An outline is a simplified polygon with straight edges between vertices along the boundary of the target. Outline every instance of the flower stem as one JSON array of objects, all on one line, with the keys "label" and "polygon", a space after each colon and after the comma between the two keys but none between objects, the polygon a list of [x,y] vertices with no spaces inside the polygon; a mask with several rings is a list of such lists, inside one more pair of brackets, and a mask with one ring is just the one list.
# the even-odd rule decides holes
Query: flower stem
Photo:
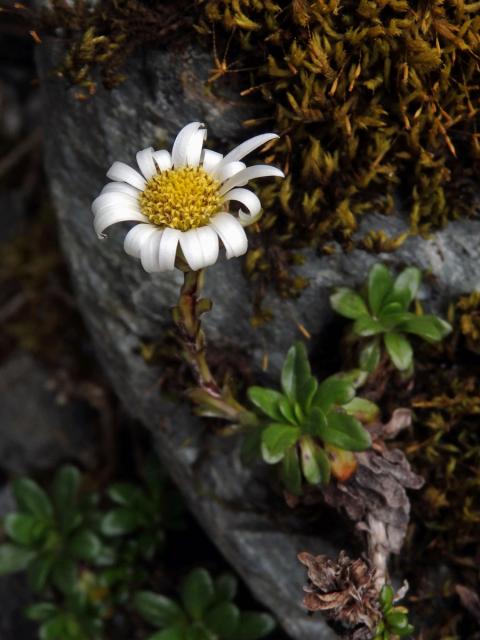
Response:
[{"label": "flower stem", "polygon": [[184,281],[182,285],[178,304],[172,311],[184,357],[191,369],[198,387],[189,392],[190,398],[197,404],[200,415],[222,418],[242,424],[252,424],[253,414],[236,400],[228,389],[222,389],[212,373],[208,364],[206,354],[206,339],[201,323],[201,315],[212,309],[212,301],[208,299],[201,299],[200,296],[204,281],[204,270],[194,271],[183,269]]},{"label": "flower stem", "polygon": [[184,357],[189,364],[199,387],[217,399],[221,396],[221,391],[208,365],[206,358],[206,344],[205,335],[201,326],[201,314],[211,309],[212,305],[211,300],[199,298],[204,279],[204,270],[195,271],[185,270],[184,275],[184,281],[181,288],[179,302],[173,310],[173,316],[184,352]]}]

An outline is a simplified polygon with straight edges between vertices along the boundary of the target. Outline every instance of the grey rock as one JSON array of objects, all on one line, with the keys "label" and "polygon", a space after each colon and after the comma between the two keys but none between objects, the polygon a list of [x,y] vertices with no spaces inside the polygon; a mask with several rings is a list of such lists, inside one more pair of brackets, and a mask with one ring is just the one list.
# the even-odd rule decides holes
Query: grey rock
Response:
[{"label": "grey rock", "polygon": [[0,468],[9,473],[18,474],[53,468],[63,461],[71,460],[91,467],[95,457],[95,435],[88,426],[90,421],[85,413],[87,408],[75,401],[60,405],[49,386],[49,374],[31,355],[18,350],[0,368]]},{"label": "grey rock", "polygon": [[[0,617],[0,636],[1,640],[34,640],[37,636],[36,625],[25,618],[23,611],[32,601],[32,595],[29,589],[24,575],[10,575],[0,577],[0,602],[2,603]],[[9,486],[5,486],[0,489],[0,519],[15,509],[15,501]]]},{"label": "grey rock", "polygon": [[[183,492],[194,514],[227,558],[247,582],[258,599],[273,610],[288,633],[300,640],[316,640],[335,637],[320,618],[307,618],[300,605],[305,572],[295,558],[298,551],[335,554],[341,542],[337,539],[328,541],[311,532],[302,534],[302,525],[238,459],[238,442],[211,436],[205,423],[192,416],[187,402],[173,403],[158,393],[156,382],[162,372],[146,365],[138,353],[139,341],[160,338],[170,321],[169,308],[176,302],[181,274],[147,275],[121,248],[125,229],[113,228],[107,241],[99,242],[93,233],[90,204],[105,182],[105,172],[114,160],[133,162],[135,151],[149,145],[170,144],[177,130],[189,120],[203,120],[218,139],[229,144],[244,136],[239,125],[252,105],[239,105],[227,97],[216,99],[201,89],[211,67],[209,56],[195,50],[152,52],[130,62],[127,83],[110,92],[100,89],[94,98],[84,103],[74,99],[73,92],[47,74],[58,54],[55,43],[49,42],[40,49],[39,66],[44,82],[47,168],[58,215],[62,243],[72,272],[81,307],[103,366],[128,410],[152,431],[160,457]],[[327,298],[333,285],[354,285],[363,280],[375,258],[360,250],[344,255],[340,250],[334,256],[320,257],[306,251],[306,264],[298,271],[310,279],[310,286],[298,300],[282,302],[271,292],[266,303],[276,311],[273,323],[254,331],[248,321],[251,310],[247,284],[242,275],[240,261],[223,261],[208,270],[206,292],[214,301],[214,309],[204,320],[209,341],[222,348],[239,347],[249,354],[257,374],[275,379],[287,348],[300,334],[296,323],[300,322],[317,338],[333,317]],[[428,241],[413,237],[396,255],[382,256],[391,264],[411,263],[432,271],[435,278],[422,294],[441,308],[449,296],[473,289],[480,281],[479,240],[480,222],[457,222]],[[372,216],[366,223],[393,232],[400,223],[397,219]],[[261,373],[261,363],[266,352],[269,356],[269,371]]]}]

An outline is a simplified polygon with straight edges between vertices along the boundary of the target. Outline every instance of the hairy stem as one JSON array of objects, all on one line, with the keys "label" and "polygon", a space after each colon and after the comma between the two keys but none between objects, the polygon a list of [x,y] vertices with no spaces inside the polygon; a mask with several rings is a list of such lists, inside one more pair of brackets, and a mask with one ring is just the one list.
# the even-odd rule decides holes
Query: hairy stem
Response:
[{"label": "hairy stem", "polygon": [[212,417],[217,417],[244,424],[251,424],[253,415],[236,400],[228,390],[222,389],[216,380],[208,364],[206,354],[206,340],[201,321],[201,315],[212,309],[212,302],[208,299],[201,299],[200,296],[204,281],[204,270],[194,271],[185,269],[178,305],[172,311],[184,357],[190,366],[198,387],[190,392],[190,397],[199,407],[201,414]]}]

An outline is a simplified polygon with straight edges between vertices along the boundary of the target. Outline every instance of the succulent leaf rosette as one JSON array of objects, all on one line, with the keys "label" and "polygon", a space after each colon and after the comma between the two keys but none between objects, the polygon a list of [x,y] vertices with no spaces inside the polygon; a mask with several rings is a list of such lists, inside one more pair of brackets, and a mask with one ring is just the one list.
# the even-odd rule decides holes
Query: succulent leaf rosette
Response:
[{"label": "succulent leaf rosette", "polygon": [[[280,476],[284,485],[291,494],[301,495],[303,482],[313,485],[327,484],[332,474],[340,480],[346,480],[355,470],[356,462],[353,452],[362,451],[370,447],[372,438],[361,422],[371,422],[378,416],[378,407],[368,400],[356,397],[355,386],[350,376],[341,374],[328,377],[320,383],[312,375],[305,345],[297,341],[290,349],[285,360],[281,375],[281,391],[257,386],[249,387],[248,397],[261,415],[263,427],[247,436],[245,449],[259,446],[263,460],[267,463],[280,466]],[[256,445],[249,442],[250,437],[257,440]]]},{"label": "succulent leaf rosette", "polygon": [[237,590],[237,581],[232,574],[224,574],[214,579],[206,569],[198,568],[190,572],[185,578],[180,589],[180,597],[178,601],[150,591],[140,591],[135,594],[134,601],[135,609],[144,620],[158,631],[146,639],[148,640],[258,640],[271,633],[275,626],[273,618],[265,613],[253,611],[241,611],[234,601]]},{"label": "succulent leaf rosette", "polygon": [[360,338],[370,338],[360,352],[360,365],[364,371],[373,372],[381,361],[382,342],[393,365],[406,376],[411,375],[413,371],[413,350],[410,342],[405,334],[416,335],[429,342],[439,342],[452,331],[449,323],[434,315],[418,315],[408,310],[418,294],[422,276],[419,269],[415,267],[407,267],[394,279],[390,270],[382,264],[374,264],[369,273],[365,292],[362,294],[345,287],[339,288],[330,298],[333,309],[341,315],[354,321],[352,328],[352,334]]},{"label": "succulent leaf rosette", "polygon": [[173,144],[172,151],[162,150],[155,151],[151,146],[140,151],[135,155],[140,172],[122,162],[114,162],[107,173],[110,181],[93,203],[94,229],[99,237],[103,239],[105,230],[114,224],[122,222],[137,222],[125,236],[124,247],[126,253],[140,260],[146,272],[162,272],[174,269],[179,249],[190,270],[197,271],[213,264],[218,260],[220,244],[225,248],[227,259],[245,254],[248,247],[248,241],[244,228],[257,220],[261,212],[261,201],[251,190],[244,188],[250,180],[265,177],[285,177],[280,169],[267,165],[246,166],[242,158],[278,136],[273,133],[260,134],[244,142],[225,155],[203,147],[207,131],[201,122],[192,122],[180,130]]}]

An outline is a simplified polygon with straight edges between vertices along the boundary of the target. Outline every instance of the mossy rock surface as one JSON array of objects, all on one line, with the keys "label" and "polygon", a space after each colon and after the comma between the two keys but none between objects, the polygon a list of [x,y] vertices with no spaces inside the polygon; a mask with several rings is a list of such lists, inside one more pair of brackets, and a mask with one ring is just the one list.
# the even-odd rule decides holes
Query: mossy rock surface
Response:
[{"label": "mossy rock surface", "polygon": [[[255,105],[240,105],[234,97],[215,98],[202,87],[211,67],[210,56],[193,48],[181,52],[150,52],[129,62],[128,81],[110,92],[101,89],[88,102],[75,99],[75,92],[49,73],[63,54],[57,41],[46,41],[39,50],[39,68],[43,81],[47,169],[58,214],[62,244],[72,272],[80,304],[100,360],[125,407],[152,432],[159,455],[181,489],[198,520],[259,599],[275,613],[288,633],[299,640],[325,640],[335,637],[320,617],[308,618],[300,605],[305,572],[295,558],[299,550],[334,555],[342,542],[335,533],[320,536],[282,505],[282,499],[239,462],[237,439],[219,437],[208,431],[207,425],[192,415],[187,400],[176,402],[159,393],[158,382],[163,373],[162,366],[148,365],[140,354],[142,344],[161,340],[170,325],[170,307],[175,304],[181,280],[181,273],[149,275],[123,252],[122,241],[126,229],[112,228],[108,241],[100,242],[93,232],[90,204],[106,181],[105,172],[115,159],[133,163],[136,151],[149,145],[169,147],[177,130],[192,119],[207,123],[209,134],[227,148],[246,135],[239,125]],[[317,346],[331,342],[332,315],[327,296],[334,285],[354,286],[363,280],[376,257],[358,249],[346,255],[339,250],[333,255],[319,257],[308,251],[298,273],[310,279],[310,285],[297,300],[280,300],[272,291],[265,302],[275,313],[273,321],[256,331],[248,321],[253,312],[248,282],[243,278],[241,261],[221,261],[207,272],[206,294],[214,298],[214,310],[205,317],[206,333],[215,350],[246,353],[256,379],[274,381],[288,346],[300,335],[298,325],[302,325],[312,334],[311,344]],[[383,257],[391,265],[415,264],[432,273],[421,292],[427,306],[442,310],[451,296],[470,291],[480,284],[480,221],[459,221],[427,240],[411,237],[398,252]],[[371,216],[365,219],[366,228],[381,228],[394,235],[406,227],[400,214],[390,218]],[[269,365],[266,373],[261,368],[266,353]],[[329,522],[322,522],[322,531],[329,531]]]}]

